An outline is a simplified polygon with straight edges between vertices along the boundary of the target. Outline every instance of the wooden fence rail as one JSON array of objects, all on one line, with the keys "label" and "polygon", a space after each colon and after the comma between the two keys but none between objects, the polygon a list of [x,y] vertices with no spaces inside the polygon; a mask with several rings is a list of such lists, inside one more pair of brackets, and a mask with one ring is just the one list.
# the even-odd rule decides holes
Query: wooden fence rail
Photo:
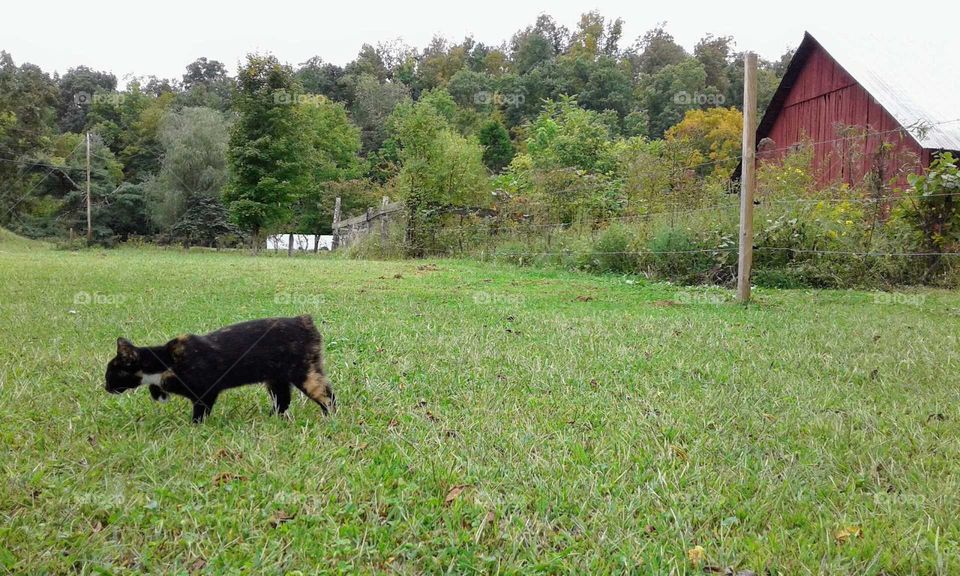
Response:
[{"label": "wooden fence rail", "polygon": [[[332,249],[349,246],[362,238],[379,230],[382,245],[386,246],[388,242],[388,225],[391,219],[403,212],[405,206],[402,201],[390,202],[388,197],[384,196],[378,209],[368,208],[364,214],[341,220],[341,198],[336,197],[332,227]],[[497,218],[498,211],[489,208],[450,206],[441,210],[442,214],[451,215],[459,215],[462,223],[463,217],[470,216],[486,219]]]},{"label": "wooden fence rail", "polygon": [[364,214],[343,220],[340,219],[340,210],[341,200],[337,197],[334,212],[334,220],[332,224],[333,240],[332,244],[334,249],[348,246],[368,234],[374,232],[374,224],[378,224],[378,227],[382,241],[386,242],[387,226],[390,219],[396,214],[402,212],[404,205],[402,201],[390,202],[388,197],[384,196],[380,207],[376,209],[368,208]]}]

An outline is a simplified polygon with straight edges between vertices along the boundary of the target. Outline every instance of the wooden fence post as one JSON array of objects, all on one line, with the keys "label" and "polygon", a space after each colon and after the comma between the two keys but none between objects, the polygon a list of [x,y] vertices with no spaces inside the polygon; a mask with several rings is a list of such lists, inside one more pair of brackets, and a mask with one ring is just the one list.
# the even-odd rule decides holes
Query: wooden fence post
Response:
[{"label": "wooden fence post", "polygon": [[389,198],[383,195],[380,210],[379,222],[381,241],[381,251],[385,250],[388,241],[387,226],[387,216],[385,212],[389,203]]},{"label": "wooden fence post", "polygon": [[757,57],[755,53],[749,52],[744,55],[744,87],[741,190],[740,199],[740,221],[738,267],[737,299],[744,304],[749,302],[751,293],[750,277],[752,265],[753,245],[753,199],[755,187],[756,147],[757,84],[756,79]]},{"label": "wooden fence post", "polygon": [[331,245],[331,251],[337,249],[340,243],[340,233],[339,228],[341,216],[341,197],[336,197],[333,217],[332,229],[333,235]]}]

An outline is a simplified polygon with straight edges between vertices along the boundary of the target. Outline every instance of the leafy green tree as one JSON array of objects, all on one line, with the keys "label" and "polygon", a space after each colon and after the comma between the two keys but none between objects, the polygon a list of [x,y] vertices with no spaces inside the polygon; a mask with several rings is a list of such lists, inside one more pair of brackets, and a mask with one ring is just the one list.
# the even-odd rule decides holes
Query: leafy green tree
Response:
[{"label": "leafy green tree", "polygon": [[64,132],[82,132],[88,127],[86,117],[89,109],[98,93],[112,93],[116,92],[117,82],[116,78],[113,74],[93,70],[84,66],[69,69],[59,80],[60,96],[58,109],[60,129]]},{"label": "leafy green tree", "polygon": [[185,210],[174,226],[170,230],[170,239],[186,246],[198,245],[203,246],[216,246],[224,236],[239,235],[239,230],[230,220],[229,213],[218,197],[202,195],[194,195],[188,200]]},{"label": "leafy green tree", "polygon": [[16,65],[11,55],[0,51],[0,156],[7,160],[0,163],[0,225],[8,225],[21,212],[28,209],[32,205],[31,195],[42,174],[29,172],[30,160],[48,145],[53,136],[56,113],[58,90],[54,81],[37,67],[30,64]]},{"label": "leafy green tree", "polygon": [[694,56],[703,67],[706,74],[705,84],[717,94],[726,94],[729,88],[729,79],[727,72],[732,52],[733,38],[728,36],[715,36],[708,34],[698,42],[694,50]]},{"label": "leafy green tree", "polygon": [[533,199],[548,211],[544,216],[553,221],[571,222],[580,216],[602,217],[616,211],[617,193],[611,174],[616,166],[612,153],[611,120],[607,115],[580,108],[572,98],[563,98],[556,102],[545,103],[544,110],[532,125],[526,144],[532,165]]},{"label": "leafy green tree", "polygon": [[557,25],[553,18],[547,15],[539,16],[535,25],[528,27],[514,35],[510,42],[510,53],[515,72],[522,75],[553,59],[565,49],[569,36],[569,32],[566,28]]},{"label": "leafy green tree", "polygon": [[703,156],[684,139],[658,140],[647,140],[643,138],[632,138],[616,142],[612,153],[617,159],[616,175],[622,181],[623,211],[627,214],[638,215],[664,211],[668,209],[679,210],[702,206],[712,191],[704,189],[704,182],[689,166],[702,162]]},{"label": "leafy green tree", "polygon": [[[334,102],[322,96],[307,99],[299,105],[299,113],[302,120],[302,129],[308,148],[306,160],[311,170],[309,185],[299,201],[300,206],[297,211],[297,230],[306,233],[325,233],[330,231],[336,192],[329,184],[359,178],[366,168],[359,155],[361,148],[360,129],[351,122],[343,104]],[[352,205],[352,198],[343,198],[344,206]]]},{"label": "leafy green tree", "polygon": [[495,103],[499,109],[506,125],[512,128],[520,125],[536,116],[542,102],[546,97],[547,90],[543,80],[543,73],[539,67],[529,74],[522,76],[511,73],[503,74],[495,83],[497,99]]},{"label": "leafy green tree", "polygon": [[346,66],[345,73],[354,77],[367,76],[371,76],[382,82],[387,80],[389,75],[389,71],[382,56],[375,47],[369,44],[363,44],[357,58]]},{"label": "leafy green tree", "polygon": [[409,86],[416,82],[417,51],[398,38],[393,40],[378,42],[376,49],[376,53],[386,71],[386,78],[393,82],[401,82]]},{"label": "leafy green tree", "polygon": [[[780,83],[782,72],[777,72],[780,68],[780,63],[759,59],[757,74],[757,90],[758,114],[761,118]],[[727,68],[728,84],[725,102],[727,106],[735,106],[742,109],[743,95],[744,53],[738,53],[733,55],[732,59]],[[791,50],[788,54],[792,54]]]},{"label": "leafy green tree", "polygon": [[228,178],[227,153],[230,134],[230,127],[225,114],[210,108],[184,108],[177,112],[171,112],[163,119],[159,136],[162,147],[163,162],[158,174],[148,187],[151,193],[151,212],[154,223],[162,229],[167,229],[178,222],[196,196],[220,198]]},{"label": "leafy green tree", "polygon": [[162,150],[158,134],[159,120],[173,104],[176,97],[173,93],[163,93],[157,96],[142,90],[139,81],[135,80],[130,83],[125,91],[111,94],[101,92],[90,106],[86,122],[103,140],[124,166],[124,179],[133,182],[139,182],[145,180],[159,169]]},{"label": "leafy green tree", "polygon": [[624,118],[622,134],[627,138],[638,137],[643,137],[647,135],[649,130],[649,117],[646,111],[640,110],[633,110]]},{"label": "leafy green tree", "polygon": [[509,164],[514,155],[514,151],[509,132],[503,124],[496,120],[490,120],[483,125],[478,135],[479,141],[483,148],[483,162],[493,173],[498,173]]},{"label": "leafy green tree", "polygon": [[426,90],[444,87],[457,71],[465,67],[469,51],[473,43],[471,39],[467,39],[463,44],[451,45],[442,37],[434,37],[421,55],[417,69],[418,80],[417,85],[418,90]]},{"label": "leafy green tree", "polygon": [[186,68],[186,72],[182,78],[182,83],[184,91],[189,91],[194,88],[221,82],[227,78],[227,70],[223,63],[215,60],[209,60],[202,56],[190,64]]},{"label": "leafy green tree", "polygon": [[672,35],[666,32],[662,24],[645,33],[637,42],[634,48],[637,72],[649,75],[656,74],[668,66],[675,66],[687,60],[689,56],[681,45],[676,43]]},{"label": "leafy green tree", "polygon": [[323,95],[334,101],[347,103],[348,107],[352,103],[353,95],[351,88],[345,78],[344,69],[334,64],[326,63],[318,56],[314,56],[300,65],[296,72],[296,76],[306,93]]},{"label": "leafy green tree", "polygon": [[435,238],[444,208],[457,205],[474,205],[482,200],[487,173],[482,161],[482,149],[476,141],[467,139],[457,134],[444,117],[430,102],[402,103],[391,117],[391,128],[400,148],[402,167],[398,176],[398,187],[405,200],[408,214],[407,253],[419,258],[435,247]]},{"label": "leafy green tree", "polygon": [[603,56],[586,66],[586,78],[578,92],[578,103],[585,108],[597,111],[612,110],[616,112],[620,118],[625,117],[634,104],[633,87],[629,73],[623,69],[613,57]]},{"label": "leafy green tree", "polygon": [[[54,137],[46,148],[38,155],[37,161],[46,164],[35,168],[39,174],[42,170],[43,177],[35,181],[28,211],[18,220],[19,230],[28,236],[41,237],[65,236],[68,230],[72,229],[81,236],[87,228],[85,174],[85,157],[82,152],[85,136],[81,134],[67,133]],[[121,190],[122,167],[102,140],[95,135],[91,139],[91,192],[94,239],[98,242],[105,242],[114,236],[142,230],[143,213],[141,200],[133,201],[130,197],[138,194],[136,190]]]},{"label": "leafy green tree", "polygon": [[576,101],[570,98],[564,98],[557,102],[547,102],[542,113],[533,124],[527,143],[527,148],[535,166],[539,168],[551,169],[558,168],[575,168],[588,171],[603,171],[609,168],[609,157],[607,153],[611,137],[609,126],[602,116],[594,111],[589,111],[579,107]]},{"label": "leafy green tree", "polygon": [[494,97],[493,79],[488,74],[471,70],[467,68],[463,68],[455,73],[447,86],[448,91],[459,106],[464,107],[471,107],[475,109],[487,111],[492,108]]},{"label": "leafy green tree", "polygon": [[111,234],[126,239],[132,235],[145,233],[149,228],[148,202],[146,190],[144,185],[124,182],[101,198],[95,220],[99,228],[109,228]]},{"label": "leafy green tree", "polygon": [[686,111],[700,107],[697,96],[705,93],[706,85],[706,73],[700,63],[693,59],[687,59],[679,63],[665,66],[647,80],[642,90],[646,110],[649,116],[649,137],[660,138],[668,128],[681,121]]},{"label": "leafy green tree", "polygon": [[[960,170],[957,159],[949,152],[945,152],[934,158],[925,174],[907,176],[912,189],[902,204],[900,212],[916,231],[923,249],[932,253],[943,252],[954,247],[960,240],[960,204],[955,196],[960,195]],[[932,264],[939,264],[939,257],[931,257]]]},{"label": "leafy green tree", "polygon": [[202,56],[187,66],[186,71],[182,78],[182,93],[178,95],[178,101],[181,106],[198,107],[205,107],[223,111],[229,110],[234,86],[233,81],[228,75],[225,65],[217,60],[209,60]]},{"label": "leafy green tree", "polygon": [[230,136],[227,156],[231,174],[223,196],[234,221],[242,230],[251,233],[256,251],[264,231],[288,220],[293,203],[310,182],[309,151],[302,133],[296,100],[300,90],[290,67],[282,64],[275,57],[250,54],[238,73],[238,86],[234,98],[237,120]]},{"label": "leafy green tree", "polygon": [[178,89],[175,81],[150,75],[144,78],[138,80],[142,86],[145,93],[158,97],[168,94],[178,94]]},{"label": "leafy green tree", "polygon": [[403,83],[382,82],[372,75],[364,74],[357,79],[355,86],[355,98],[351,113],[354,122],[360,127],[363,149],[367,153],[379,149],[388,136],[387,127],[387,118],[398,104],[410,98],[410,91]]},{"label": "leafy green tree", "polygon": [[594,58],[603,55],[614,57],[619,53],[619,42],[622,36],[623,21],[619,18],[609,22],[597,11],[592,11],[581,15],[577,28],[570,40],[568,51],[571,56]]}]

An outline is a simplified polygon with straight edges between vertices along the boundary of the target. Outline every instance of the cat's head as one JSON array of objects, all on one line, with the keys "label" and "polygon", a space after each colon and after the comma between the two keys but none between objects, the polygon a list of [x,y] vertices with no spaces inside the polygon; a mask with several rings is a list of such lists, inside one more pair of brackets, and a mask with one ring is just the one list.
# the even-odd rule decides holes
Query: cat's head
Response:
[{"label": "cat's head", "polygon": [[141,354],[137,347],[133,345],[130,341],[123,338],[117,338],[117,355],[108,363],[105,377],[106,381],[105,389],[112,394],[118,394],[130,389],[136,388],[142,384],[143,376]]}]

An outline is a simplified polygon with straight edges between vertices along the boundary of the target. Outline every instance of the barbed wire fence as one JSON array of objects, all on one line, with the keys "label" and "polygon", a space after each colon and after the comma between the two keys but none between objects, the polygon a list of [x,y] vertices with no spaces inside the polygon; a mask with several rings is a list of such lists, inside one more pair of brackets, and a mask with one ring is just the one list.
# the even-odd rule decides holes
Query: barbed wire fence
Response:
[{"label": "barbed wire fence", "polygon": [[[668,208],[633,206],[631,213],[564,221],[529,215],[465,207],[447,208],[439,234],[454,241],[428,252],[427,256],[473,255],[482,258],[499,258],[524,263],[537,259],[560,258],[585,260],[615,256],[647,257],[690,254],[707,254],[719,257],[736,252],[736,242],[719,241],[713,247],[681,249],[641,246],[628,250],[608,250],[580,240],[595,240],[614,224],[652,229],[662,225],[674,231],[711,222],[731,232],[738,223],[738,195],[730,193],[725,198],[687,207],[675,200],[667,202]],[[838,247],[830,245],[790,246],[766,244],[762,238],[752,246],[759,255],[781,254],[787,257],[842,257],[867,262],[884,258],[934,258],[954,261],[959,252],[951,250],[915,250],[868,243]],[[340,247],[349,247],[362,243],[364,237],[372,235],[380,238],[382,246],[393,240],[387,230],[405,224],[403,203],[385,200],[383,204],[351,218],[335,218],[334,235]],[[880,211],[881,205],[902,201],[903,194],[885,193],[859,197],[854,195],[781,198],[758,196],[756,209],[761,219],[771,220],[792,215],[801,210],[833,205],[858,205]],[[818,147],[881,139],[887,136],[906,138],[960,121],[956,119],[879,131],[867,129],[833,138],[803,142],[802,146]],[[52,160],[0,157],[0,162],[35,169],[39,177],[23,196],[3,209],[15,217],[15,209],[30,192],[56,171],[78,170],[68,162],[80,147],[78,143],[59,164]],[[744,154],[731,154],[671,168],[676,173],[696,173],[718,165],[727,166],[743,160]],[[796,145],[763,149],[762,155],[775,156],[796,150]],[[951,198],[958,193],[926,194],[925,199]],[[111,160],[94,149],[93,155],[103,160]],[[669,198],[672,191],[664,189],[660,196]]]},{"label": "barbed wire fence", "polygon": [[[434,257],[472,256],[484,259],[500,259],[523,265],[537,261],[575,261],[586,262],[613,257],[629,257],[641,260],[673,256],[702,255],[716,259],[728,268],[736,266],[730,260],[738,251],[735,232],[739,222],[739,194],[730,193],[698,205],[683,207],[675,200],[655,207],[633,206],[633,213],[566,221],[552,220],[536,215],[511,213],[507,210],[482,216],[474,215],[458,222],[444,222],[439,233],[449,241],[425,254]],[[877,194],[850,190],[841,194],[825,194],[821,191],[809,196],[790,198],[776,197],[762,190],[753,203],[760,223],[760,237],[751,245],[761,264],[771,259],[794,261],[822,259],[837,263],[844,259],[866,268],[879,261],[898,259],[945,259],[952,268],[960,265],[960,251],[946,250],[913,249],[876,241],[872,234],[866,235],[862,242],[834,242],[827,238],[815,239],[805,245],[783,245],[765,238],[765,231],[779,220],[804,216],[812,220],[823,218],[823,212],[844,207],[862,210],[860,225],[869,217],[875,220],[884,214],[889,215],[889,206],[911,198],[902,193],[885,189]],[[613,224],[649,230],[657,228],[703,230],[705,224],[729,232],[712,246],[684,248],[639,245],[626,250],[611,250],[595,243]],[[852,141],[864,141],[890,135],[905,137],[911,135],[910,129],[900,127],[890,130],[865,130],[835,138],[803,142],[805,147],[831,146]],[[695,172],[711,166],[743,160],[742,153],[681,166],[679,172]],[[797,145],[765,149],[763,154],[768,157],[797,150]],[[950,198],[960,194],[947,192],[923,195],[923,199]],[[960,118],[949,121],[924,125],[922,130],[930,130],[940,125],[960,122]],[[670,190],[663,190],[660,197],[670,199]]]}]

